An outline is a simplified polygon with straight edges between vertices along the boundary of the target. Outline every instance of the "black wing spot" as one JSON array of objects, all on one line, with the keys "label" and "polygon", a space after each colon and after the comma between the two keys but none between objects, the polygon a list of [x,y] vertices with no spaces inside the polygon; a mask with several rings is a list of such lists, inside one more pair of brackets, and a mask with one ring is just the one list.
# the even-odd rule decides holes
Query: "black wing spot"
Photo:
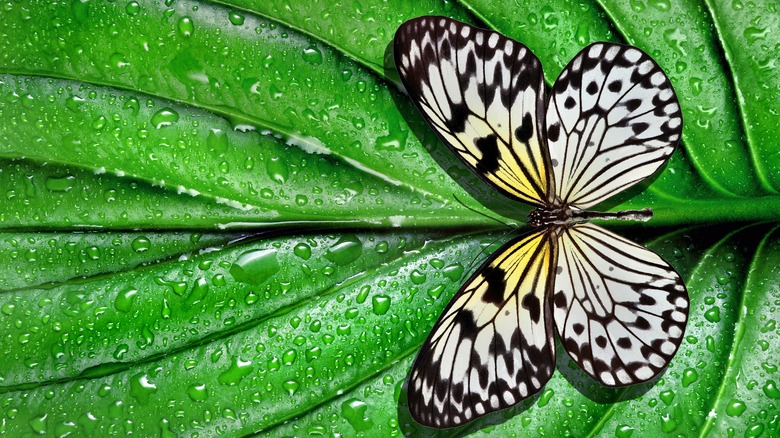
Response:
[{"label": "black wing spot", "polygon": [[515,136],[517,140],[523,143],[527,144],[532,136],[534,127],[533,124],[533,118],[530,113],[526,113],[523,117],[522,123],[515,131]]},{"label": "black wing spot", "polygon": [[620,91],[622,87],[622,82],[619,80],[615,80],[608,85],[608,90],[611,92],[616,93]]},{"label": "black wing spot", "polygon": [[506,274],[504,270],[498,267],[492,266],[487,266],[481,275],[484,277],[484,280],[487,284],[487,289],[485,293],[482,297],[483,302],[499,305],[504,302],[504,293],[506,286],[505,276]]},{"label": "black wing spot", "polygon": [[595,340],[596,344],[601,348],[602,348],[606,347],[607,343],[607,338],[602,335],[600,335],[595,338]]},{"label": "black wing spot", "polygon": [[483,173],[488,173],[495,172],[499,167],[499,154],[497,137],[494,133],[488,136],[476,139],[475,144],[482,154],[482,156],[477,164],[477,170]]},{"label": "black wing spot", "polygon": [[617,340],[617,345],[621,348],[626,349],[630,349],[632,345],[630,338],[626,337],[622,337]]},{"label": "black wing spot", "polygon": [[565,308],[567,304],[567,301],[565,295],[562,291],[558,291],[554,296],[554,303],[557,308]]},{"label": "black wing spot", "polygon": [[558,140],[560,136],[560,124],[556,122],[549,126],[547,132],[549,142],[550,141],[554,142],[558,141]]},{"label": "black wing spot", "polygon": [[541,313],[541,303],[538,297],[533,294],[529,293],[523,297],[522,302],[522,308],[529,310],[529,315],[534,323],[538,323],[540,321]]},{"label": "black wing spot", "polygon": [[564,107],[567,109],[571,109],[575,107],[576,103],[575,99],[571,96],[568,96],[565,101],[564,103]]},{"label": "black wing spot", "polygon": [[599,91],[599,87],[597,83],[595,82],[590,82],[587,86],[585,90],[589,95],[594,95]]},{"label": "black wing spot", "polygon": [[572,327],[575,333],[578,335],[582,334],[585,328],[583,324],[579,323],[575,323]]},{"label": "black wing spot", "polygon": [[630,99],[624,102],[624,104],[630,113],[631,112],[635,111],[636,109],[640,107],[642,102],[641,99]]},{"label": "black wing spot", "polygon": [[447,122],[449,129],[453,132],[465,132],[465,125],[468,118],[471,113],[466,104],[462,103],[460,104],[451,104],[451,118]]},{"label": "black wing spot", "polygon": [[635,135],[641,134],[642,133],[648,129],[650,125],[647,123],[643,122],[639,122],[631,125],[631,128]]}]

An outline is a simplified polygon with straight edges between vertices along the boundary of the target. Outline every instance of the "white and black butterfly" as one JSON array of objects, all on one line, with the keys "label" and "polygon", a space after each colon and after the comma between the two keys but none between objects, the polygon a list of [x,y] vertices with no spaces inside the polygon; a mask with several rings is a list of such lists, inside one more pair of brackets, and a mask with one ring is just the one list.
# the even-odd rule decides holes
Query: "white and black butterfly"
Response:
[{"label": "white and black butterfly", "polygon": [[545,88],[541,63],[524,45],[492,31],[479,29],[445,17],[421,17],[402,24],[394,38],[395,63],[408,94],[446,145],[476,174],[507,197],[535,205],[528,222],[538,228],[530,234],[515,238],[497,250],[459,290],[431,331],[412,368],[408,391],[409,410],[418,423],[439,428],[458,426],[493,411],[507,408],[538,392],[552,376],[555,362],[554,325],[569,356],[590,376],[607,386],[625,386],[644,382],[658,375],[675,355],[683,336],[690,304],[681,276],[655,253],[583,220],[594,218],[650,219],[650,210],[598,214],[584,210],[649,177],[667,161],[681,137],[682,117],[678,101],[668,78],[654,60],[634,46],[598,42],[583,49],[558,76],[545,108]]}]

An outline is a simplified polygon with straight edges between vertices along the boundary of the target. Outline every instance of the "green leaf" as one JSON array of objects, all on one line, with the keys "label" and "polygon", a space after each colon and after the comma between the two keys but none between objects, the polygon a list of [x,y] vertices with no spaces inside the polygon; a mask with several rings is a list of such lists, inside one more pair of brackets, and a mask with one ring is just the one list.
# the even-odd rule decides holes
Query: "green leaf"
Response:
[{"label": "green leaf", "polygon": [[[0,333],[1,433],[9,435],[225,435],[458,436],[475,434],[571,436],[774,436],[780,432],[780,330],[778,326],[780,242],[777,160],[780,76],[772,67],[777,47],[777,6],[771,1],[750,2],[635,0],[629,2],[550,0],[502,5],[481,0],[320,2],[315,4],[249,0],[104,2],[76,0],[62,3],[7,3],[0,11]],[[656,217],[646,224],[606,224],[661,254],[684,277],[691,299],[690,321],[679,353],[659,379],[622,390],[602,387],[579,370],[559,346],[556,372],[544,391],[515,407],[447,432],[422,428],[409,417],[404,383],[421,343],[451,297],[484,257],[509,238],[504,224],[521,224],[530,207],[508,203],[473,176],[436,139],[398,87],[388,49],[399,23],[429,13],[492,27],[526,44],[543,62],[548,84],[581,48],[593,41],[626,41],[650,53],[669,74],[681,99],[685,122],[684,141],[662,173],[599,207],[604,210],[653,207]]]}]

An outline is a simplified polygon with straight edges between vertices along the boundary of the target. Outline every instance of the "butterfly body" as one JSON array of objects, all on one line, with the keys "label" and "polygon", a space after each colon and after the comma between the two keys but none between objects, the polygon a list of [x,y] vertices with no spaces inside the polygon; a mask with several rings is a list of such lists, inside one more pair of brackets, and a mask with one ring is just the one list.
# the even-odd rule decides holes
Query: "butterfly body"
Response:
[{"label": "butterfly body", "polygon": [[600,213],[588,209],[650,176],[666,162],[678,143],[682,128],[680,108],[670,82],[655,61],[635,47],[599,42],[584,48],[561,73],[546,99],[541,63],[526,46],[491,30],[479,29],[445,17],[422,17],[405,22],[394,36],[395,63],[408,95],[447,147],[478,176],[508,198],[535,206],[528,219],[534,231],[514,238],[493,253],[454,296],[425,341],[410,374],[408,399],[411,415],[422,424],[438,428],[455,427],[489,413],[512,406],[538,392],[554,373],[556,330],[567,353],[589,375],[606,386],[625,386],[648,381],[662,372],[676,352],[684,332],[689,307],[686,289],[679,275],[657,254],[587,221],[593,219],[649,220],[651,209]]}]

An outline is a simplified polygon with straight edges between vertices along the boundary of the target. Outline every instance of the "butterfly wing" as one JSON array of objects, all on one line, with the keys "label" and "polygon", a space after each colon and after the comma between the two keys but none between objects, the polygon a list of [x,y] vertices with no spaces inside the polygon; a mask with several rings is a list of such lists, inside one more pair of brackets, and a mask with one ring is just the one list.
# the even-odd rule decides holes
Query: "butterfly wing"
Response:
[{"label": "butterfly wing", "polygon": [[509,407],[539,391],[553,374],[555,360],[554,337],[549,296],[555,257],[555,234],[544,231],[513,239],[493,254],[457,293],[433,328],[412,367],[408,393],[409,408],[413,418],[421,424],[439,428],[454,427],[491,412]]},{"label": "butterfly wing", "polygon": [[583,49],[562,72],[553,87],[546,115],[546,133],[557,195],[566,205],[583,209],[590,207],[647,178],[666,162],[678,143],[682,130],[682,119],[679,103],[670,81],[653,59],[635,47],[606,43],[595,43]]},{"label": "butterfly wing", "polygon": [[687,320],[689,301],[684,284],[678,273],[656,253],[592,224],[578,224],[563,230],[559,238],[559,254],[553,298],[554,318],[559,335],[567,352],[580,367],[595,379],[608,386],[624,386],[644,382],[656,376],[666,367],[680,345]]},{"label": "butterfly wing", "polygon": [[398,30],[394,39],[395,62],[401,79],[412,100],[443,141],[474,173],[508,197],[538,205],[545,204],[548,196],[549,157],[543,147],[542,129],[544,94],[543,74],[540,62],[525,46],[495,32],[476,28],[445,17],[422,17],[405,22]]}]

